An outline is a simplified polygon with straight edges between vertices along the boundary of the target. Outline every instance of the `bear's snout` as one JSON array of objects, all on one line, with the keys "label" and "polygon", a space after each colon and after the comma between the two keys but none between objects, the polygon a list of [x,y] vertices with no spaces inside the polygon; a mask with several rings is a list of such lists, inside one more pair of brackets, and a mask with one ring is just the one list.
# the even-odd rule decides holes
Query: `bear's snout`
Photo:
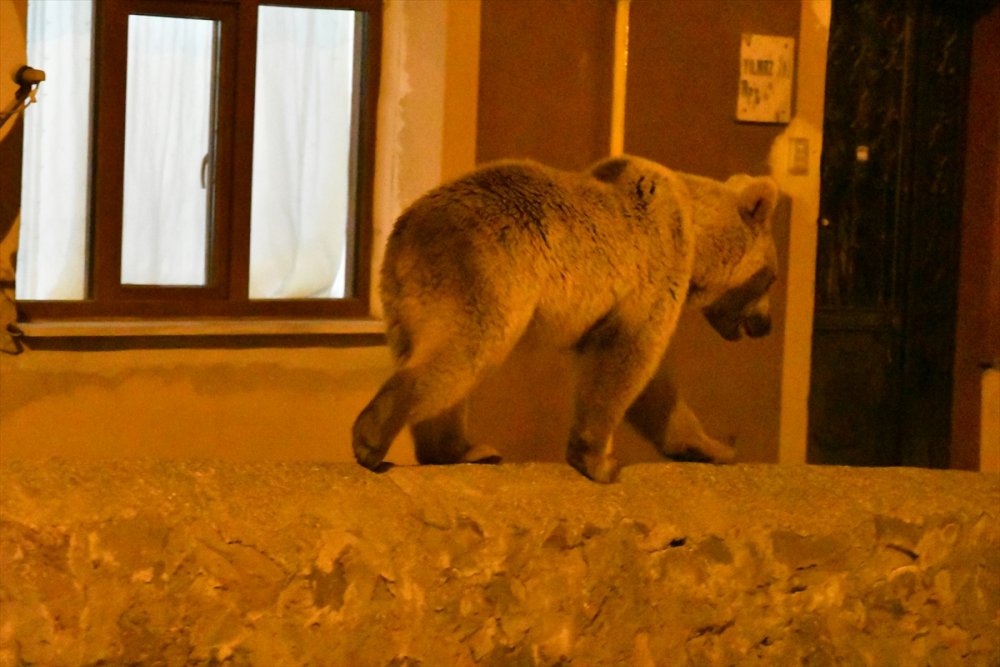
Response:
[{"label": "bear's snout", "polygon": [[772,327],[767,292],[775,278],[773,271],[765,267],[757,272],[745,283],[726,292],[715,301],[704,308],[703,313],[710,324],[723,338],[729,341],[739,340],[743,334],[753,338],[761,337],[768,334]]},{"label": "bear's snout", "polygon": [[753,314],[743,320],[743,329],[745,334],[752,338],[756,338],[766,336],[771,331],[772,323],[769,315]]}]

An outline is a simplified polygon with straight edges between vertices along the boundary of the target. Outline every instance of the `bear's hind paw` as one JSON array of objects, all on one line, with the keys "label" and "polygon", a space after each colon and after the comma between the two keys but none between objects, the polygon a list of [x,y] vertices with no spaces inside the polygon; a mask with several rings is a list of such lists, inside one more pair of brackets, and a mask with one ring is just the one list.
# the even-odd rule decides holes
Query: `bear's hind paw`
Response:
[{"label": "bear's hind paw", "polygon": [[495,449],[485,445],[475,445],[462,455],[461,462],[465,463],[488,464],[500,464],[502,461],[502,455]]}]

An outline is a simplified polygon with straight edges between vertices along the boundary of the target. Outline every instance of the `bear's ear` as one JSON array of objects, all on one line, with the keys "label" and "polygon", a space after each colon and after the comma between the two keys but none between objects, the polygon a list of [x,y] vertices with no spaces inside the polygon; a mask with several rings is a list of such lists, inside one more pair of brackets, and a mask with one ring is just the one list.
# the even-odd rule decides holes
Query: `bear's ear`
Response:
[{"label": "bear's ear", "polygon": [[762,177],[754,178],[746,176],[729,178],[729,183],[735,186],[737,191],[737,204],[740,216],[747,224],[756,225],[761,224],[769,218],[776,205],[779,192],[777,184],[771,177]]},{"label": "bear's ear", "polygon": [[617,157],[604,160],[596,164],[592,169],[591,174],[598,180],[607,183],[614,183],[618,181],[623,173],[628,168],[630,161],[624,157]]}]

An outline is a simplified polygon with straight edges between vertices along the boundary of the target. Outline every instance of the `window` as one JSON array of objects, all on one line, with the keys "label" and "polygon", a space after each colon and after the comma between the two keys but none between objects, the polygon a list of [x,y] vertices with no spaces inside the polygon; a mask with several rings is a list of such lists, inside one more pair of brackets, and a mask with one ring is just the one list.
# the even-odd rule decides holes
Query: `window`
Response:
[{"label": "window", "polygon": [[374,129],[381,23],[381,0],[112,0],[64,2],[29,1],[28,63],[48,73],[35,106],[26,114],[21,232],[17,271],[17,300],[22,319],[230,317],[356,317],[368,314]]}]

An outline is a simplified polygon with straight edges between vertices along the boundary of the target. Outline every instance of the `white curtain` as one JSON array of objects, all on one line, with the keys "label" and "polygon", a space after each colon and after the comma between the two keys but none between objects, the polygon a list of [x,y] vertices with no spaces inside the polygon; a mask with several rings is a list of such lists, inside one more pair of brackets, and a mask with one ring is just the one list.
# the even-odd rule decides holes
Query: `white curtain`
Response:
[{"label": "white curtain", "polygon": [[261,6],[259,13],[256,80],[250,288],[250,298],[338,297],[344,295],[344,267],[347,215],[354,30],[354,12]]},{"label": "white curtain", "polygon": [[93,5],[90,0],[35,0],[29,3],[27,31],[27,63],[45,71],[47,79],[37,90],[37,103],[24,112],[24,153],[22,169],[21,223],[16,274],[16,295],[18,299],[81,300],[85,295],[89,158],[91,42]]},{"label": "white curtain", "polygon": [[132,15],[128,22],[124,174],[122,216],[122,283],[142,285],[205,285],[209,189],[202,181],[202,164],[210,149],[214,22],[209,20]]},{"label": "white curtain", "polygon": [[[344,296],[354,44],[354,12],[263,6],[259,11],[251,233],[250,298],[334,298]],[[197,286],[205,281],[207,190],[202,188],[202,162],[208,151],[210,129],[212,21],[132,15],[129,24],[129,68],[126,84],[126,155],[123,212],[123,283]],[[85,296],[85,256],[88,208],[90,67],[92,2],[88,0],[29,0],[28,63],[48,72],[37,103],[26,114],[22,226],[17,279],[18,299],[79,299]]]}]

